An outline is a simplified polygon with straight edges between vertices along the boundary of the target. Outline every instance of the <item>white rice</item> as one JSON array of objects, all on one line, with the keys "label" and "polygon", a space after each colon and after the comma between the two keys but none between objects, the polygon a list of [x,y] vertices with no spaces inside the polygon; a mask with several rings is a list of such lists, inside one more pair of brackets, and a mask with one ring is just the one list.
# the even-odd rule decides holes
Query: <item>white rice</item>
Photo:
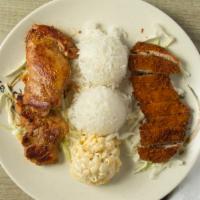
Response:
[{"label": "white rice", "polygon": [[122,95],[118,92],[104,86],[98,86],[93,88],[82,91],[75,100],[73,104],[70,108],[68,112],[68,116],[70,121],[74,127],[80,131],[88,132],[86,133],[90,134],[94,134],[103,135],[117,133],[127,119],[127,105],[125,100]]},{"label": "white rice", "polygon": [[128,49],[126,45],[122,42],[121,38],[122,32],[118,29],[114,29],[107,33],[103,32],[100,28],[93,26],[89,26],[84,29],[78,45],[79,51],[79,57],[78,61],[81,72],[87,84],[94,86],[101,85],[109,86],[114,87],[118,87],[119,84],[125,76],[127,71],[128,55]]}]

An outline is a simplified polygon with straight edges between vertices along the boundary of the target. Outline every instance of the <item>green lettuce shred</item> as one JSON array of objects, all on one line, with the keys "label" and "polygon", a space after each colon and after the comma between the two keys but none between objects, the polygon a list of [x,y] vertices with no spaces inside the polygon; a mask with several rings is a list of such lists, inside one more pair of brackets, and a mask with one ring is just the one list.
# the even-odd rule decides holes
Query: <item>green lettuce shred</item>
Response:
[{"label": "green lettuce shred", "polygon": [[25,70],[25,65],[27,64],[24,64],[20,66],[6,75],[5,76],[8,80],[4,85],[5,89],[3,93],[0,94],[0,110],[5,109],[7,113],[8,125],[9,126],[0,123],[0,128],[5,130],[7,131],[11,131],[16,137],[20,138],[25,131],[25,129],[19,125],[18,115],[17,114],[14,107],[15,101],[14,95],[12,89],[16,83],[20,81],[20,79],[23,74]]},{"label": "green lettuce shred", "polygon": [[26,63],[24,63],[24,64],[18,67],[7,74],[5,76],[8,80],[7,84],[11,87],[14,87],[20,80],[24,73],[26,69]]},{"label": "green lettuce shred", "polygon": [[71,155],[69,145],[70,145],[68,140],[66,139],[65,138],[61,144],[61,147],[64,153],[65,157],[67,161],[71,161]]}]

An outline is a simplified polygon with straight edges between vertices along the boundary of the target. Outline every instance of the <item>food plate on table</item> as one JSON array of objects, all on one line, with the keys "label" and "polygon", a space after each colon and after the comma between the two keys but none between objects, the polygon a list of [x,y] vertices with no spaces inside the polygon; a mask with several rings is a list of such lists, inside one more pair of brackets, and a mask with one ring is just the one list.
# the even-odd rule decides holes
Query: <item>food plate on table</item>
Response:
[{"label": "food plate on table", "polygon": [[[1,67],[1,104],[0,123],[1,127],[0,144],[0,158],[2,166],[13,180],[26,192],[35,199],[64,199],[68,198],[81,199],[136,199],[141,200],[162,198],[178,185],[187,174],[194,164],[200,151],[199,144],[199,99],[200,94],[198,77],[200,58],[195,46],[183,30],[174,21],[161,11],[142,1],[96,1],[88,0],[83,2],[58,0],[47,4],[36,10],[19,23],[10,33],[1,45],[0,53]],[[120,14],[115,12],[120,9]]]}]

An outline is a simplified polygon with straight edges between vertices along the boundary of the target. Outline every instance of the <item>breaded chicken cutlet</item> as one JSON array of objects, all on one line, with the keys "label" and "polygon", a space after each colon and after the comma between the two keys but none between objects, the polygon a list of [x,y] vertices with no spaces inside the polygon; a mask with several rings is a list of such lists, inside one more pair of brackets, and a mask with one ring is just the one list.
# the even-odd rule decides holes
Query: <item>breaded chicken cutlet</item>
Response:
[{"label": "breaded chicken cutlet", "polygon": [[172,54],[171,52],[164,48],[158,45],[150,44],[152,43],[141,42],[137,42],[133,47],[131,50],[131,54],[148,54],[162,57],[173,62],[177,64],[181,63],[180,62],[177,58],[177,57]]},{"label": "breaded chicken cutlet", "polygon": [[187,126],[189,115],[184,114],[180,114],[180,115],[157,116],[153,118],[149,118],[149,122],[148,120],[140,126],[141,141],[141,145],[151,145],[169,144],[173,144],[177,142],[183,142],[183,141],[185,137],[185,131]]},{"label": "breaded chicken cutlet", "polygon": [[170,79],[168,75],[158,74],[146,74],[144,75],[135,75],[131,77],[131,81],[133,85],[134,89],[134,90],[138,88],[138,89],[142,87],[155,88],[159,87],[159,86],[163,87],[167,86],[171,84]]},{"label": "breaded chicken cutlet", "polygon": [[174,90],[170,87],[158,87],[154,89],[154,88],[149,89],[146,87],[141,87],[139,90],[139,88],[134,90],[134,95],[136,99],[140,102],[141,106],[144,104],[153,103],[161,102],[166,101],[175,101],[179,99],[179,96],[175,90]]},{"label": "breaded chicken cutlet", "polygon": [[146,55],[140,54],[134,54],[129,56],[129,65],[131,69],[131,71],[144,72],[148,73],[149,72],[154,73],[165,74],[176,73],[180,73],[180,69],[177,64],[167,59],[160,59],[160,57],[158,56],[147,54]]},{"label": "breaded chicken cutlet", "polygon": [[132,49],[129,59],[129,67],[132,73],[131,81],[133,86],[133,94],[145,116],[145,121],[140,126],[140,137],[141,135],[140,147],[137,148],[141,159],[157,163],[166,162],[176,154],[185,141],[187,127],[190,117],[190,111],[187,105],[182,102],[178,94],[173,87],[169,75],[172,74],[180,74],[179,60],[169,51],[159,46],[142,42],[138,42]]},{"label": "breaded chicken cutlet", "polygon": [[154,163],[164,163],[168,161],[175,155],[181,146],[179,145],[173,145],[175,146],[166,147],[168,146],[152,147],[140,147],[138,148],[138,152],[140,156],[141,159],[144,160],[150,161]]},{"label": "breaded chicken cutlet", "polygon": [[149,104],[143,104],[140,107],[142,111],[146,117],[147,119],[152,117],[155,116],[155,112],[158,116],[166,116],[171,115],[182,114],[189,113],[189,109],[185,104],[180,101],[174,100],[176,101],[165,101],[157,102]]},{"label": "breaded chicken cutlet", "polygon": [[150,127],[149,129],[145,128],[142,127],[140,130],[141,139],[140,143],[142,146],[146,146],[151,147],[157,145],[171,145],[177,143],[182,143],[185,137],[185,127],[173,127],[166,126],[162,127]]}]

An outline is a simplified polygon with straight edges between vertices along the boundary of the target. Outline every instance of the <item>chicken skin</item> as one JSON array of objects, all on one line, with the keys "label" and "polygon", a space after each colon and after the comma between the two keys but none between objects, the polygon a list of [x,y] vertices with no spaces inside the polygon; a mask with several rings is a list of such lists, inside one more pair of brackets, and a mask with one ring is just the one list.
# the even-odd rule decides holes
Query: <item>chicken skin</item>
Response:
[{"label": "chicken skin", "polygon": [[51,113],[46,117],[34,122],[34,124],[31,124],[25,128],[28,130],[27,132],[22,139],[22,143],[25,149],[25,156],[33,162],[39,165],[44,164],[49,164],[54,163],[58,161],[59,147],[60,142],[62,141],[66,134],[68,130],[68,126],[64,119],[57,113]]},{"label": "chicken skin", "polygon": [[31,106],[37,109],[41,112],[41,110],[47,111],[47,112],[51,109],[55,109],[60,107],[61,103],[61,97],[65,88],[70,75],[70,68],[69,59],[74,59],[77,55],[77,49],[71,39],[52,27],[47,26],[43,25],[34,25],[27,35],[26,42],[26,52],[27,70],[27,74],[24,79],[25,87],[23,99],[23,104]]},{"label": "chicken skin", "polygon": [[15,108],[20,117],[20,124],[25,127],[27,132],[22,139],[22,144],[25,150],[25,156],[33,162],[39,165],[54,163],[58,161],[59,153],[59,147],[60,143],[68,131],[68,125],[62,117],[60,111],[64,90],[65,90],[70,77],[70,60],[77,57],[77,49],[71,38],[63,34],[63,33],[52,27],[44,25],[33,25],[30,31],[28,32],[26,40],[26,62],[27,64],[26,73],[23,79],[25,85],[24,94],[17,97]]}]

